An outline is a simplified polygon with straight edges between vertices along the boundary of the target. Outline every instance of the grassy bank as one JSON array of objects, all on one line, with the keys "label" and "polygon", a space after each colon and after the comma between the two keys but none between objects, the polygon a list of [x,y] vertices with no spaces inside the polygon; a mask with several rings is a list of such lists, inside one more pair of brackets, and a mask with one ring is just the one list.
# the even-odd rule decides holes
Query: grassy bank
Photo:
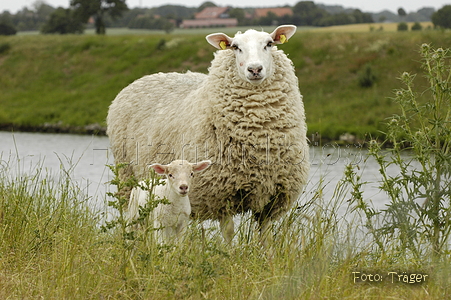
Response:
[{"label": "grassy bank", "polygon": [[[170,35],[155,34],[98,36],[90,35],[51,36],[31,35],[0,37],[0,83],[2,90],[0,105],[0,124],[4,129],[13,126],[27,130],[96,131],[104,126],[108,106],[121,89],[141,76],[157,72],[182,71],[188,70],[206,72],[213,55],[213,48],[205,42],[204,34],[175,33]],[[367,32],[359,32],[355,29],[301,30],[282,48],[294,62],[299,80],[300,89],[304,97],[310,134],[318,131],[323,137],[336,138],[347,131],[362,137],[368,132],[375,136],[383,127],[380,122],[397,110],[389,98],[393,96],[393,89],[400,83],[397,79],[403,71],[420,73],[418,48],[423,43],[430,43],[436,47],[449,45],[451,37],[446,32],[434,31],[413,32],[369,31],[368,25],[360,25],[367,28]],[[373,86],[363,88],[359,83],[365,73],[370,75]],[[416,86],[421,87],[426,85],[423,78],[417,77]]]}]

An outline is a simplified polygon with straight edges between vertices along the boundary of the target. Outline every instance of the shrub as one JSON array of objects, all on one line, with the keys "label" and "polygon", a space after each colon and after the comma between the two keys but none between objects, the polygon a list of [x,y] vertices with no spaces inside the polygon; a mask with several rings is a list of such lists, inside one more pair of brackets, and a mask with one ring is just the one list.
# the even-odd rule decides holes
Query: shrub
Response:
[{"label": "shrub", "polygon": [[11,47],[9,43],[1,43],[0,46],[0,54],[7,52]]},{"label": "shrub", "polygon": [[402,22],[398,24],[397,29],[399,31],[406,31],[408,30],[408,26],[407,23],[403,22]]},{"label": "shrub", "polygon": [[360,87],[367,88],[372,87],[376,80],[376,76],[375,76],[372,68],[371,65],[367,64],[366,66],[365,64],[363,71],[359,74],[358,81]]},{"label": "shrub", "polygon": [[416,22],[412,25],[411,30],[414,31],[421,31],[422,29],[422,25],[418,22]]},{"label": "shrub", "polygon": [[4,23],[0,23],[0,35],[14,35],[18,32],[17,31],[13,25],[8,24]]},{"label": "shrub", "polygon": [[75,18],[73,11],[70,9],[65,9],[60,7],[54,11],[50,16],[47,22],[42,26],[41,31],[43,33],[57,33],[62,34],[79,33],[83,33],[84,29],[83,24],[79,20]]}]

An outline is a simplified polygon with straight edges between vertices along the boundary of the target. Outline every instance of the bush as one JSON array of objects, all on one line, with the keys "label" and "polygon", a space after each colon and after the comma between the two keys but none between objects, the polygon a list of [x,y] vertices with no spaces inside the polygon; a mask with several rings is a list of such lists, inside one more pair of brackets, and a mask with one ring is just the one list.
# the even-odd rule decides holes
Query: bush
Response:
[{"label": "bush", "polygon": [[0,23],[0,35],[14,35],[18,32],[17,31],[13,25],[8,24],[4,23]]},{"label": "bush", "polygon": [[376,76],[375,76],[372,68],[371,65],[367,64],[364,68],[362,72],[359,74],[358,81],[360,87],[367,88],[372,87],[376,80]]},{"label": "bush", "polygon": [[1,43],[0,46],[0,54],[7,52],[11,47],[9,43]]},{"label": "bush", "polygon": [[421,31],[422,29],[422,25],[418,22],[416,22],[412,25],[411,30],[414,31]]},{"label": "bush", "polygon": [[65,9],[60,7],[54,11],[50,16],[49,20],[45,23],[41,29],[41,33],[57,33],[61,34],[78,33],[83,33],[84,27],[82,23],[74,17],[74,12],[70,9]]},{"label": "bush", "polygon": [[408,26],[407,23],[403,22],[402,22],[398,24],[397,29],[399,31],[406,31],[408,30]]}]

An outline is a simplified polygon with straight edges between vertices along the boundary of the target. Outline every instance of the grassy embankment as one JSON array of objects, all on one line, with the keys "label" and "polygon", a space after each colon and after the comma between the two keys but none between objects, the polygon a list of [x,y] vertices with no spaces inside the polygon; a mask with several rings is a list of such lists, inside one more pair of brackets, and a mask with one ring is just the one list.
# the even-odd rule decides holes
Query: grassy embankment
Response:
[{"label": "grassy embankment", "polygon": [[[183,34],[179,32],[169,35],[156,34],[128,35],[109,35],[101,37],[92,35],[74,36],[52,36],[32,35],[8,37],[0,37],[0,58],[2,94],[0,104],[0,125],[11,124],[23,129],[39,127],[45,124],[49,127],[70,127],[97,124],[104,126],[108,106],[121,89],[141,76],[157,72],[182,71],[188,70],[206,72],[213,55],[213,48],[205,42],[203,30]],[[418,47],[423,43],[431,43],[435,48],[450,45],[451,35],[437,31],[409,32],[394,32],[390,26],[382,31],[369,32],[370,24],[316,30],[300,30],[287,44],[280,46],[294,62],[299,80],[300,89],[304,97],[310,135],[318,131],[323,137],[336,138],[342,133],[349,132],[363,137],[366,133],[377,134],[382,127],[381,122],[396,110],[389,98],[399,83],[397,79],[403,71],[420,73]],[[359,85],[359,80],[368,68],[375,78],[373,87],[364,88]],[[419,87],[426,85],[422,78],[417,78]],[[237,29],[227,29],[230,34]],[[379,25],[371,25],[377,30]]]}]

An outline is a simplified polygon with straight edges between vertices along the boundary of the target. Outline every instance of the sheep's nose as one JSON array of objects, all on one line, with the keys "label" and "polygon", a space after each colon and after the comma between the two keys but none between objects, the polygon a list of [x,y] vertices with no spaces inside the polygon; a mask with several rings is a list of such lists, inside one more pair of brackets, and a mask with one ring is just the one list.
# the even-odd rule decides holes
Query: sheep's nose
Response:
[{"label": "sheep's nose", "polygon": [[188,185],[184,184],[181,184],[179,188],[181,193],[184,194],[186,194],[188,191]]},{"label": "sheep's nose", "polygon": [[251,74],[255,76],[255,75],[259,75],[261,72],[263,68],[261,65],[252,65],[247,68],[247,69]]}]

